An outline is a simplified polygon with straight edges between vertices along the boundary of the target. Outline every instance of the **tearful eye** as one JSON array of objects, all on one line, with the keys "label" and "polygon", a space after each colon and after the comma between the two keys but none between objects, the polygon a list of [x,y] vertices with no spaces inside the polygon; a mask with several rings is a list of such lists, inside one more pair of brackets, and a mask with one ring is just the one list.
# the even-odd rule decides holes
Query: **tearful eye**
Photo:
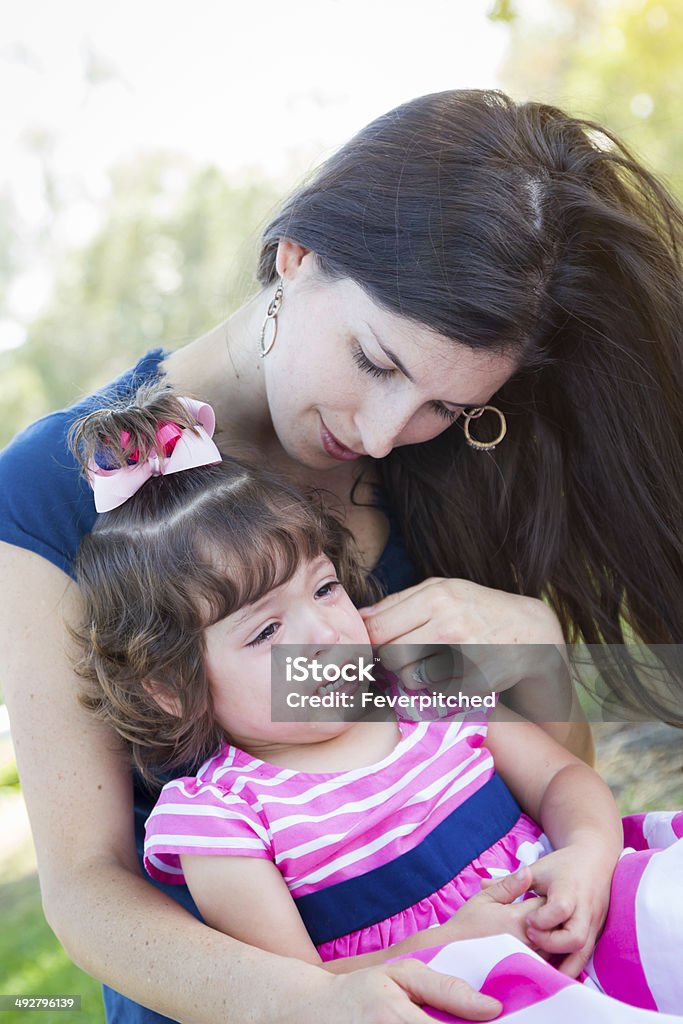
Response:
[{"label": "tearful eye", "polygon": [[247,647],[255,647],[265,642],[273,637],[279,627],[279,623],[269,623],[258,635],[255,639],[247,643]]},{"label": "tearful eye", "polygon": [[334,580],[327,583],[320,587],[316,592],[316,596],[328,596],[336,590],[340,588],[341,584],[338,580]]}]

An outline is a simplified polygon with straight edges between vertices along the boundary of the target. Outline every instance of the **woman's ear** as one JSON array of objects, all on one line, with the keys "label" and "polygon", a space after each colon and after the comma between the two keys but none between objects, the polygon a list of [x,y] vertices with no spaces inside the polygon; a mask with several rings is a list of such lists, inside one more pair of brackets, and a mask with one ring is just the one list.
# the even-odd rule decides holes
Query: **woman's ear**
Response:
[{"label": "woman's ear", "polygon": [[143,682],[143,687],[148,694],[161,709],[169,715],[177,718],[181,717],[182,710],[180,702],[177,698],[171,696],[160,683],[154,680],[148,679]]},{"label": "woman's ear", "polygon": [[311,250],[287,238],[281,238],[278,243],[276,258],[276,269],[279,277],[287,281],[293,281],[302,268],[306,268],[313,263],[313,254]]}]

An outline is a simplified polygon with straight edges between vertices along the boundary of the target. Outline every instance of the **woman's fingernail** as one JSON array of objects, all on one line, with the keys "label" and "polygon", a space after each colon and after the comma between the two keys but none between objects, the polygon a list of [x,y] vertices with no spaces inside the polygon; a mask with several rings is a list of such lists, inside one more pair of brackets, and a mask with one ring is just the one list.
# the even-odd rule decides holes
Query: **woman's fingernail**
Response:
[{"label": "woman's fingernail", "polygon": [[502,1005],[500,1001],[492,997],[487,996],[481,993],[475,993],[473,1000],[474,1007],[488,1012],[493,1016],[497,1016],[502,1011]]}]

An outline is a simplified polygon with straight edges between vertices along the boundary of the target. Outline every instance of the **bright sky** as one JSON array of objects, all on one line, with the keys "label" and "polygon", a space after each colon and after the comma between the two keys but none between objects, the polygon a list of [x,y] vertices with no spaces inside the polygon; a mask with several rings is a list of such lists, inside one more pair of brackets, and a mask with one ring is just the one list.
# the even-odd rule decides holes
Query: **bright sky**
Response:
[{"label": "bright sky", "polygon": [[[245,0],[30,0],[3,5],[0,51],[0,119],[3,126],[3,158],[0,164],[0,192],[10,196],[25,226],[35,233],[48,225],[41,161],[34,154],[42,148],[71,206],[52,228],[54,245],[84,242],[98,225],[98,205],[108,192],[107,168],[139,151],[165,147],[189,155],[198,162],[213,161],[235,176],[253,172],[279,178],[291,176],[293,167],[309,166],[378,114],[411,97],[447,88],[497,86],[496,70],[507,42],[505,27],[486,20],[492,0]],[[49,293],[52,276],[45,260],[39,259],[15,281],[0,327],[0,348],[20,343],[19,323],[33,316]]]}]

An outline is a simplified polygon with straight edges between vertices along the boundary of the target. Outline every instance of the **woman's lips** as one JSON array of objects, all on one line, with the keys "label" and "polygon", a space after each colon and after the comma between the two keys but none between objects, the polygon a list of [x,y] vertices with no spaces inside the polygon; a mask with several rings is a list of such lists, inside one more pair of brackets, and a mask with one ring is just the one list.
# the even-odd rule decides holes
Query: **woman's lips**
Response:
[{"label": "woman's lips", "polygon": [[354,451],[341,444],[338,440],[328,429],[321,419],[321,438],[323,446],[327,454],[338,460],[345,461],[350,461],[362,457],[361,454]]}]

